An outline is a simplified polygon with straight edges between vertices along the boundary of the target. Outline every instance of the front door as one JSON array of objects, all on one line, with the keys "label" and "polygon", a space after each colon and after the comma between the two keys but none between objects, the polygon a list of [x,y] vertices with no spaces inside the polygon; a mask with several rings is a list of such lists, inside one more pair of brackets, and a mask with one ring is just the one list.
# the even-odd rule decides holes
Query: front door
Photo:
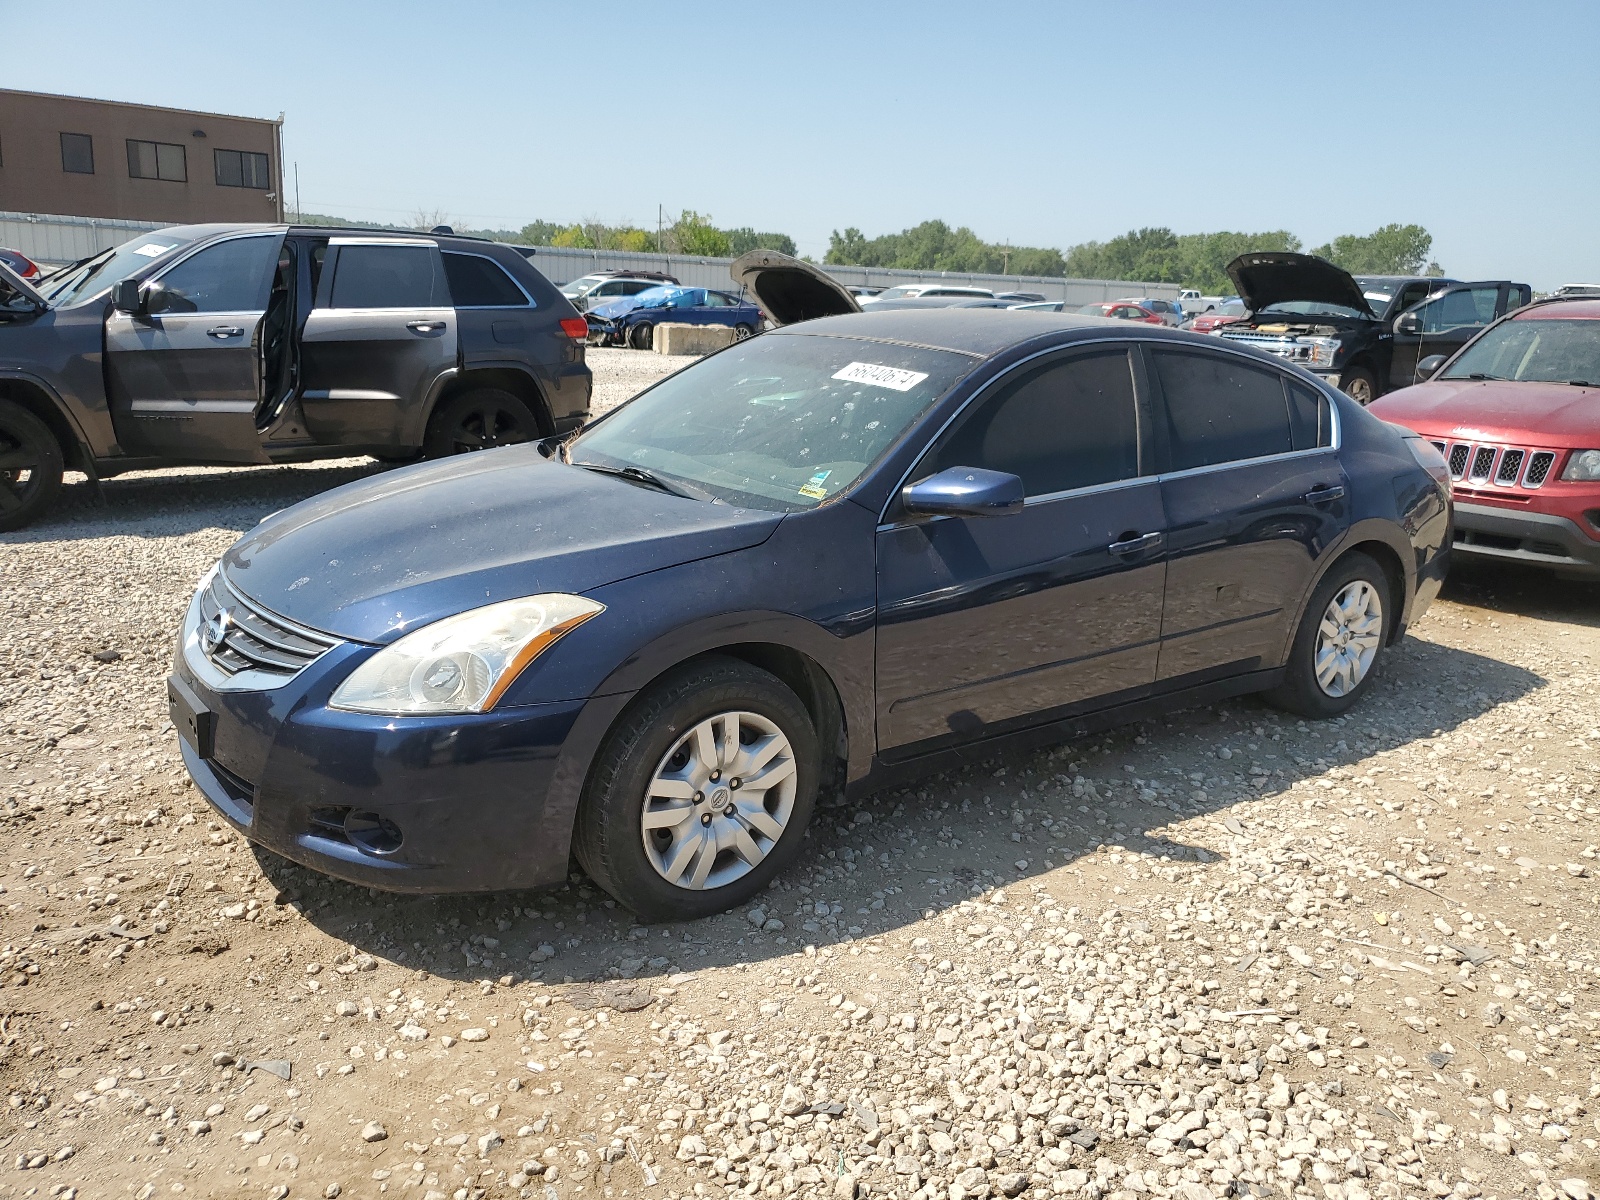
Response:
[{"label": "front door", "polygon": [[257,431],[257,414],[263,399],[263,325],[272,299],[284,240],[282,232],[242,236],[206,246],[167,269],[146,290],[154,311],[137,316],[113,311],[106,320],[106,369],[113,419],[119,442],[126,454],[222,463],[267,462]]},{"label": "front door", "polygon": [[1348,483],[1334,449],[1331,402],[1311,385],[1236,355],[1192,350],[1151,349],[1151,375],[1157,385],[1156,428],[1164,469],[1160,484],[1168,525],[1168,564],[1159,671],[1162,681],[1194,681],[1277,666],[1292,624],[1324,551],[1349,525]]},{"label": "front door", "polygon": [[1507,311],[1507,293],[1522,286],[1497,283],[1484,283],[1455,287],[1409,310],[1418,320],[1419,330],[1415,334],[1395,329],[1389,386],[1392,390],[1417,383],[1416,368],[1421,359],[1434,355],[1452,355],[1485,326]]},{"label": "front door", "polygon": [[1134,358],[1123,348],[1079,351],[1017,368],[977,398],[916,467],[913,480],[959,465],[1019,474],[1028,499],[1022,512],[1004,516],[915,519],[892,507],[878,535],[878,749],[889,756],[994,731],[1111,696],[1135,697],[1155,679],[1165,570],[1160,485],[1141,470],[1148,425],[1137,399]]},{"label": "front door", "polygon": [[320,442],[359,445],[402,445],[408,416],[420,410],[437,380],[457,365],[458,331],[440,252],[435,242],[417,239],[332,238],[318,279],[316,304],[307,319],[302,337],[302,411],[308,431]]}]

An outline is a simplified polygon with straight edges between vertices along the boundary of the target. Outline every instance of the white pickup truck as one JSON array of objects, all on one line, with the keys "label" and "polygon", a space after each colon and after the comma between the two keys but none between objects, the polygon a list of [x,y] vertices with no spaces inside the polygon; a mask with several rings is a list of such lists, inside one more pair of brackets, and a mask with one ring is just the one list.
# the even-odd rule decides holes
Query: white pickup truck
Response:
[{"label": "white pickup truck", "polygon": [[1182,289],[1179,294],[1178,301],[1186,317],[1191,317],[1210,311],[1221,306],[1224,297],[1218,296],[1205,296],[1195,289]]}]

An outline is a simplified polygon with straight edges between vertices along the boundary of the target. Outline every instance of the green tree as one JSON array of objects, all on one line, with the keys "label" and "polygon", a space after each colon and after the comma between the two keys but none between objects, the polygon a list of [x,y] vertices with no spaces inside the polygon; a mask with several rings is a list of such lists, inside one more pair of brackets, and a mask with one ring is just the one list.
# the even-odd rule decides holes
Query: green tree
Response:
[{"label": "green tree", "polygon": [[597,249],[595,243],[583,226],[578,224],[573,224],[562,229],[552,237],[548,244],[554,247],[589,249]]},{"label": "green tree", "polygon": [[1443,274],[1438,263],[1430,260],[1432,237],[1423,226],[1392,223],[1365,235],[1343,235],[1322,246],[1315,248],[1311,253],[1327,259],[1352,274],[1394,275]]},{"label": "green tree", "polygon": [[551,245],[554,238],[568,227],[559,223],[540,220],[536,220],[526,225],[519,231],[518,240],[525,244],[534,245]]},{"label": "green tree", "polygon": [[729,254],[736,257],[755,249],[763,249],[774,250],[792,257],[796,255],[797,249],[793,239],[786,234],[770,232],[758,232],[748,226],[724,230],[729,240]]},{"label": "green tree", "polygon": [[730,240],[727,234],[713,225],[710,216],[685,209],[666,232],[668,253],[712,257],[727,257],[730,250]]}]

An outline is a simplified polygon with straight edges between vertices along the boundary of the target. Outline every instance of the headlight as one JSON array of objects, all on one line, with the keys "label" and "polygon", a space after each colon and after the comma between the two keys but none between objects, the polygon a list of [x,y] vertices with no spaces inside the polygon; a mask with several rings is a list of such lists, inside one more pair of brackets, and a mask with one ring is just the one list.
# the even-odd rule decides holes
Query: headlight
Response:
[{"label": "headlight", "polygon": [[1331,367],[1334,363],[1340,344],[1337,338],[1318,337],[1302,339],[1310,348],[1309,362],[1313,365]]},{"label": "headlight", "polygon": [[1573,451],[1560,477],[1565,481],[1582,481],[1586,482],[1600,480],[1600,448]]},{"label": "headlight", "polygon": [[603,611],[605,606],[576,595],[544,594],[489,605],[438,621],[407,634],[363,663],[336,690],[329,704],[335,708],[377,714],[479,713],[491,709],[525,667],[568,631]]}]

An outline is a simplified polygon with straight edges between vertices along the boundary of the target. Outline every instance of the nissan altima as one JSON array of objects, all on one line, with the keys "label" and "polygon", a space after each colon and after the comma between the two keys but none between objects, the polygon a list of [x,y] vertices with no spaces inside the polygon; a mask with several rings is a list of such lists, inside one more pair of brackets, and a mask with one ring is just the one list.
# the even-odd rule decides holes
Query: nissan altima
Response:
[{"label": "nissan altima", "polygon": [[1437,594],[1451,547],[1449,470],[1430,443],[1378,420],[1311,374],[1254,350],[1151,325],[1052,314],[959,308],[860,313],[852,296],[809,265],[762,251],[735,267],[780,328],[712,355],[652,387],[563,443],[555,439],[412,467],[337,489],[272,516],[236,543],[201,583],[184,620],[168,697],[188,770],[216,810],[243,835],[287,858],[358,884],[415,892],[555,886],[574,856],[600,886],[648,921],[711,914],[750,898],[795,858],[818,795],[859,794],[891,776],[1016,735],[1038,738],[1249,691],[1311,718],[1343,713],[1370,689],[1383,656]]}]

